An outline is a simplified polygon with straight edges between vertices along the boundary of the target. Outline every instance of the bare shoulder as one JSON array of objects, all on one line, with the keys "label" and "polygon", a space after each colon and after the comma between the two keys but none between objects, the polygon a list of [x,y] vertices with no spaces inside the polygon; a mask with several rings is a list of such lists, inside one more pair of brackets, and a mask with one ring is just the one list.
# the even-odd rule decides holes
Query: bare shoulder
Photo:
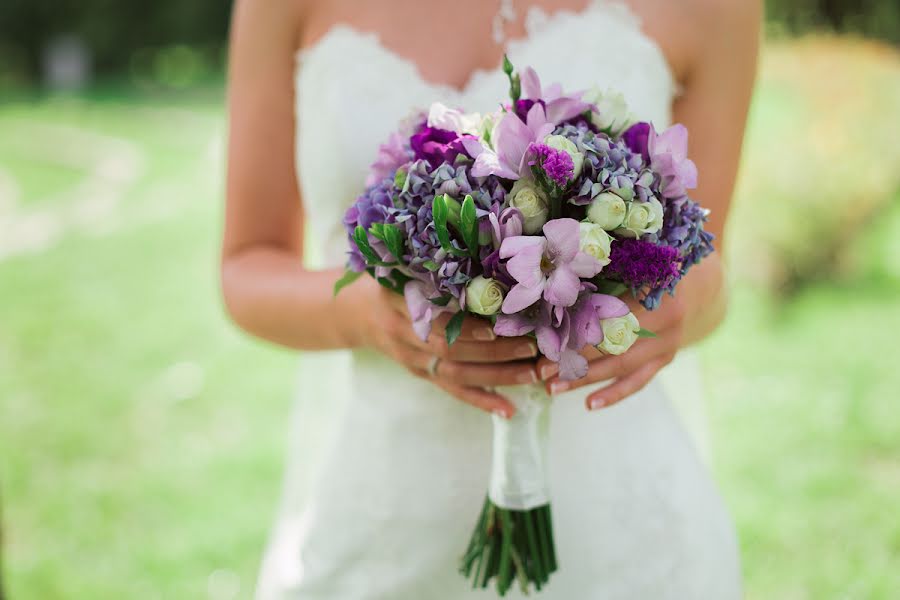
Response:
[{"label": "bare shoulder", "polygon": [[763,11],[763,0],[685,0],[691,15],[696,17],[696,23],[698,27],[727,27],[732,28],[736,27],[746,30],[756,30],[761,22]]},{"label": "bare shoulder", "polygon": [[267,30],[272,33],[286,34],[295,37],[302,28],[302,23],[313,5],[315,4],[314,0],[235,0],[233,8],[232,21],[232,30],[243,28]]}]

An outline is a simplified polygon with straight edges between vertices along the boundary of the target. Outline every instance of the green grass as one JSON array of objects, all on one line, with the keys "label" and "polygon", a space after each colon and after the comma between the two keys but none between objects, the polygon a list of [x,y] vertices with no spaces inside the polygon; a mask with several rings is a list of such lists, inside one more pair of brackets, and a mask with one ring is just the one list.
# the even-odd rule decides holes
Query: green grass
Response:
[{"label": "green grass", "polygon": [[[0,451],[6,585],[12,598],[158,598],[249,597],[277,500],[284,438],[296,357],[241,337],[221,316],[216,281],[223,125],[219,96],[207,92],[185,97],[116,94],[12,103],[0,108],[0,128],[17,134],[0,138],[0,171],[16,182],[18,198],[13,208],[0,202],[0,221],[36,229],[34,244],[0,238],[0,272]],[[703,347],[715,445],[715,471],[740,529],[748,598],[769,600],[888,599],[900,588],[900,523],[895,516],[900,490],[900,422],[895,415],[900,379],[894,336],[900,329],[900,204],[892,197],[869,228],[847,245],[848,267],[812,283],[788,301],[777,300],[740,270],[729,320]],[[764,136],[796,110],[790,94],[766,85],[754,106],[747,165],[760,164],[759,154],[771,151]],[[96,165],[86,147],[131,155],[134,164],[99,173],[90,194],[72,191]],[[238,594],[212,594],[209,575],[240,581]],[[113,194],[109,207],[86,201]],[[744,184],[739,207],[751,201]]]}]

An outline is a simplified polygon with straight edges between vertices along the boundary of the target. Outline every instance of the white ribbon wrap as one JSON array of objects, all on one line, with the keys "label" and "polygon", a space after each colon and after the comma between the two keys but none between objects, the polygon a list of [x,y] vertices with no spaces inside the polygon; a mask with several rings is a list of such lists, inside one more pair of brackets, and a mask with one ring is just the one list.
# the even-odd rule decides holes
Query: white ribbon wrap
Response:
[{"label": "white ribbon wrap", "polygon": [[513,510],[527,510],[549,503],[550,499],[547,466],[547,452],[549,440],[550,398],[541,385],[503,387],[497,390],[515,405],[516,413],[510,420],[496,415],[492,416],[493,428],[492,468],[489,489],[490,500],[498,507]]}]

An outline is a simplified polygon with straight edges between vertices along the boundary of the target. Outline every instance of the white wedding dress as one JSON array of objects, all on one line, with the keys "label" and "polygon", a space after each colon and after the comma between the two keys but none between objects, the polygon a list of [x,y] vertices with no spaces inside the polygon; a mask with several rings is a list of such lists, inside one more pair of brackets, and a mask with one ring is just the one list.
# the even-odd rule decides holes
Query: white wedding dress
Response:
[{"label": "white wedding dress", "polygon": [[[475,590],[457,571],[458,559],[465,548],[486,493],[490,469],[491,419],[379,355],[367,351],[312,353],[302,359],[298,407],[292,425],[285,497],[259,580],[258,599],[341,600],[449,600],[496,597],[495,589]],[[614,407],[592,413],[584,409],[584,389],[553,400],[549,467],[556,544],[560,567],[537,597],[547,600],[733,600],[741,597],[739,565],[733,527],[694,443],[658,378],[641,392]],[[385,48],[376,36],[339,24],[297,58],[297,166],[305,210],[315,245],[306,252],[314,267],[343,265],[347,243],[341,223],[342,213],[360,191],[377,147],[411,110],[437,100],[469,110],[490,111],[507,96],[507,81],[500,70],[477,71],[462,91],[424,81],[413,62]],[[527,16],[527,37],[507,43],[509,57],[517,67],[532,65],[546,82],[559,81],[568,90],[609,87],[622,91],[635,114],[662,127],[668,125],[675,87],[671,71],[658,46],[643,33],[634,15],[623,5],[595,1],[586,11],[545,14],[533,8]],[[682,378],[694,366],[675,366]],[[507,598],[522,597],[514,585]]]}]

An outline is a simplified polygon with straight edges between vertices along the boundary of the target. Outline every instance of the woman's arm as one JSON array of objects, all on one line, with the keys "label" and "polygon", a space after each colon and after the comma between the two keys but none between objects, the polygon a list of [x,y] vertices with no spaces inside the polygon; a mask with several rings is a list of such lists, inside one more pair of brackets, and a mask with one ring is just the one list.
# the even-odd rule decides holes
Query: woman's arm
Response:
[{"label": "woman's arm", "polygon": [[[575,382],[565,382],[552,375],[548,381],[549,390],[557,393],[592,383],[613,379],[613,383],[587,396],[588,408],[598,408],[614,404],[641,389],[673,358],[678,350],[705,337],[715,329],[724,317],[727,299],[722,257],[725,227],[738,166],[746,118],[755,75],[761,17],[760,1],[723,2],[716,0],[700,0],[703,10],[694,7],[691,17],[698,42],[693,51],[683,85],[683,93],[675,103],[673,120],[687,126],[690,135],[689,154],[699,171],[699,187],[690,194],[712,212],[706,228],[716,236],[716,251],[692,269],[678,286],[675,297],[665,297],[657,311],[646,311],[633,301],[631,306],[642,326],[655,332],[658,337],[640,340],[622,356],[602,356],[592,348],[588,354],[591,360],[588,376]],[[541,361],[542,378],[555,372],[553,364]]]},{"label": "woman's arm", "polygon": [[489,323],[469,318],[453,348],[446,347],[440,321],[426,343],[415,337],[402,297],[383,290],[372,278],[363,277],[334,298],[332,291],[340,271],[309,271],[302,266],[303,210],[294,171],[294,58],[306,4],[295,0],[239,0],[235,7],[232,27],[229,72],[229,133],[225,225],[221,266],[222,293],[229,314],[240,327],[259,337],[293,348],[313,350],[369,346],[396,360],[416,375],[432,379],[434,383],[457,398],[486,410],[510,415],[514,409],[503,397],[482,388],[500,385],[538,381],[533,359],[538,350],[532,341],[519,338],[494,339]]}]

